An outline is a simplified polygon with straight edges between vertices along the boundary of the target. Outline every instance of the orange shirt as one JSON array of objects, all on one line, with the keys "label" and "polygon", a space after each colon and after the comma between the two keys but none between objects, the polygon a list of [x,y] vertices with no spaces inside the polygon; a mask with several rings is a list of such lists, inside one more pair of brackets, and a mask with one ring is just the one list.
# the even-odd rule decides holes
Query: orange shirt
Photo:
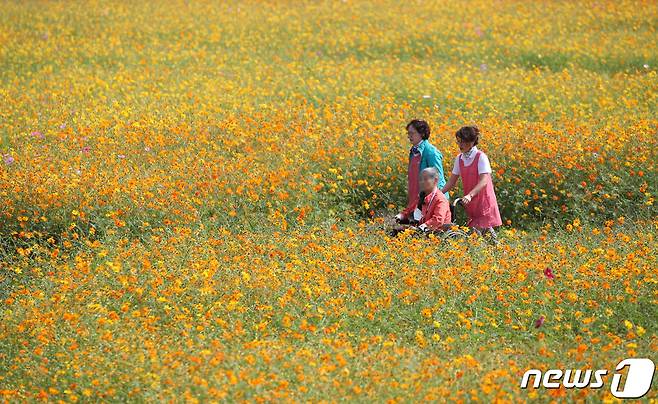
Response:
[{"label": "orange shirt", "polygon": [[445,195],[435,188],[433,192],[426,196],[421,210],[422,212],[422,218],[419,224],[425,224],[430,230],[441,230],[443,225],[451,222],[450,204]]}]

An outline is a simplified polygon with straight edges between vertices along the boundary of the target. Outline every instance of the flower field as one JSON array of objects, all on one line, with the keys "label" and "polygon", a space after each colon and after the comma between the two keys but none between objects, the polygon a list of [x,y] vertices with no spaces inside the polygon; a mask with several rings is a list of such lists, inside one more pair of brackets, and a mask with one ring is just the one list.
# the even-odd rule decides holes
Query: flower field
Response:
[{"label": "flower field", "polygon": [[[0,402],[43,401],[368,401],[612,401],[610,378],[618,361],[632,357],[658,358],[658,166],[658,89],[657,8],[652,1],[347,1],[332,2],[245,1],[209,2],[4,2],[0,21]],[[499,231],[500,245],[495,248],[476,238],[461,241],[387,236],[384,221],[405,205],[408,149],[405,124],[415,117],[429,122],[447,174],[458,151],[453,135],[461,125],[476,124],[484,134],[478,146],[489,155],[504,225]],[[609,369],[604,389],[520,389],[521,376],[529,369]],[[645,400],[658,400],[656,376]]]}]

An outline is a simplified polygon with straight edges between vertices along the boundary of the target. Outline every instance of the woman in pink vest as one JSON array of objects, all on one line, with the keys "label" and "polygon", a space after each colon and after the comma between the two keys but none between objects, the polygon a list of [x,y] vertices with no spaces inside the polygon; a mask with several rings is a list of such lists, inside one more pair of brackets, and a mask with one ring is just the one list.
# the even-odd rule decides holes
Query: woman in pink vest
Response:
[{"label": "woman in pink vest", "polygon": [[446,185],[443,169],[443,157],[440,151],[433,145],[429,142],[430,130],[429,124],[426,121],[414,119],[406,125],[407,136],[412,145],[409,153],[408,176],[408,196],[407,205],[404,210],[395,216],[396,222],[404,224],[417,223],[420,218],[421,211],[416,208],[419,201],[419,175],[421,171],[429,167],[435,167],[438,173],[438,187],[441,188]]},{"label": "woman in pink vest", "polygon": [[479,129],[474,126],[464,126],[456,132],[456,139],[461,153],[456,157],[451,175],[446,185],[442,188],[441,192],[448,192],[454,187],[459,177],[461,176],[464,194],[462,201],[469,220],[467,226],[495,237],[495,232],[493,228],[502,224],[491,175],[492,171],[488,157],[476,147],[479,139]]}]

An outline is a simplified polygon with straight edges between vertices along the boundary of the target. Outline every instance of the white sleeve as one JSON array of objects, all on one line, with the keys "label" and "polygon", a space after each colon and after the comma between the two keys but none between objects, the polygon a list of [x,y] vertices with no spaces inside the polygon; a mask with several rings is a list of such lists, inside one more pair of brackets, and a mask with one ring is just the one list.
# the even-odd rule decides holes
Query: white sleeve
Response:
[{"label": "white sleeve", "polygon": [[483,153],[481,153],[478,163],[478,174],[491,173],[492,173],[492,171],[488,157]]},{"label": "white sleeve", "polygon": [[459,175],[460,175],[460,167],[459,163],[460,155],[457,155],[457,156],[454,161],[452,172],[452,174]]}]

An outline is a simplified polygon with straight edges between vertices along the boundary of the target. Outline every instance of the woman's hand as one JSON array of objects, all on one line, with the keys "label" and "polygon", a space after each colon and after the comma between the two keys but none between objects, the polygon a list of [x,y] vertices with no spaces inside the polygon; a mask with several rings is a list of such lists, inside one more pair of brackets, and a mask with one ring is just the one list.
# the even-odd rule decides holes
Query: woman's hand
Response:
[{"label": "woman's hand", "polygon": [[479,180],[475,187],[467,194],[462,197],[462,202],[463,200],[464,205],[468,204],[472,199],[474,195],[476,195],[484,188],[485,188],[488,182],[491,181],[491,173],[484,173],[479,175]]},{"label": "woman's hand", "polygon": [[399,223],[400,222],[405,218],[403,214],[401,213],[400,213],[395,216],[395,221]]}]

